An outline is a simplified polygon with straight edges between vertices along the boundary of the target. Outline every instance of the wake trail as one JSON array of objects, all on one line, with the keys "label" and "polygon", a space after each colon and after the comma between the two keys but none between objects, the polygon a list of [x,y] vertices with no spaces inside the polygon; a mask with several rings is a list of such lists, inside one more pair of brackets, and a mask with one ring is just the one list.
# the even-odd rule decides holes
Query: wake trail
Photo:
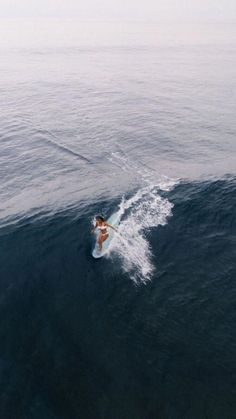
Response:
[{"label": "wake trail", "polygon": [[[43,141],[51,145],[55,148],[66,153],[86,162],[90,164],[94,164],[94,162],[90,159],[79,153],[73,150],[72,150],[66,146],[51,139],[43,137]],[[43,129],[35,124],[31,121],[21,117],[19,117],[25,124],[30,125],[37,132],[43,134],[47,134],[56,139],[60,141],[59,137],[47,129]]]},{"label": "wake trail", "polygon": [[[78,158],[90,164],[93,164],[93,161],[82,155],[76,152],[61,144],[59,144],[52,140],[44,138],[44,141],[52,145],[59,150],[61,150],[69,154]],[[59,138],[54,135],[54,134],[49,132],[49,131],[41,129],[38,129],[38,132],[44,133],[48,133],[55,138]]]}]

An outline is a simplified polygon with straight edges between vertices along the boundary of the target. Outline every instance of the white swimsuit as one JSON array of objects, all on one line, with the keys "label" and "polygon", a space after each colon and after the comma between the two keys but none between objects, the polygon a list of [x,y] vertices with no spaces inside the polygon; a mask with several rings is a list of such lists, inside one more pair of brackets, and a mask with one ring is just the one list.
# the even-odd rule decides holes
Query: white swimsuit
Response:
[{"label": "white swimsuit", "polygon": [[97,226],[97,227],[101,232],[102,235],[106,235],[107,233],[107,227],[102,225],[103,226]]}]

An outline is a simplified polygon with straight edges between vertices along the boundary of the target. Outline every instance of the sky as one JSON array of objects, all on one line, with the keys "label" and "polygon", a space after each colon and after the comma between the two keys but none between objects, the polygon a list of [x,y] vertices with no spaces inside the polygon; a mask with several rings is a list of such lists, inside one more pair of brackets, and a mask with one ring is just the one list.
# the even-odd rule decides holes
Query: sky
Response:
[{"label": "sky", "polygon": [[48,47],[63,46],[68,47],[72,46],[117,45],[121,46],[138,45],[182,44],[227,43],[236,43],[236,0],[0,0],[0,48],[19,47]]},{"label": "sky", "polygon": [[75,18],[84,21],[158,21],[156,22],[165,21],[184,21],[188,22],[205,21],[215,21],[219,22],[236,20],[236,0],[0,0],[0,17],[5,18],[34,18],[38,17],[53,18]]}]

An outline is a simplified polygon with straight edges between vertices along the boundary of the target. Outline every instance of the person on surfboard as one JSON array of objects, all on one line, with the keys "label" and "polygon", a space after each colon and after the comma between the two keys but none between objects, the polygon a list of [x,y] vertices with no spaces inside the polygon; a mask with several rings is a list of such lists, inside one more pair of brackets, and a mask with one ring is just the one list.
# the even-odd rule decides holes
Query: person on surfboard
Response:
[{"label": "person on surfboard", "polygon": [[101,230],[98,236],[97,241],[99,245],[99,251],[102,251],[102,244],[109,236],[107,229],[107,227],[109,227],[115,231],[118,232],[118,230],[114,227],[108,223],[106,221],[103,216],[96,216],[96,223],[92,231],[93,232],[97,229]]}]

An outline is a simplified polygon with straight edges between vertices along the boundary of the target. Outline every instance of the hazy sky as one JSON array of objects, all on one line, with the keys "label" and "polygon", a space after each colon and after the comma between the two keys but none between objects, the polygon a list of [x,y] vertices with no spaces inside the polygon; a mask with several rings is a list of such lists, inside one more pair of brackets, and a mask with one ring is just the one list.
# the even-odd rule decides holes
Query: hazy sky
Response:
[{"label": "hazy sky", "polygon": [[0,48],[19,47],[41,47],[93,45],[146,45],[203,43],[236,43],[236,0],[0,0]]},{"label": "hazy sky", "polygon": [[231,21],[236,19],[236,0],[0,0],[0,17],[7,18],[48,17],[63,18],[77,18],[83,20],[111,21],[115,20],[154,21],[209,21]]}]

